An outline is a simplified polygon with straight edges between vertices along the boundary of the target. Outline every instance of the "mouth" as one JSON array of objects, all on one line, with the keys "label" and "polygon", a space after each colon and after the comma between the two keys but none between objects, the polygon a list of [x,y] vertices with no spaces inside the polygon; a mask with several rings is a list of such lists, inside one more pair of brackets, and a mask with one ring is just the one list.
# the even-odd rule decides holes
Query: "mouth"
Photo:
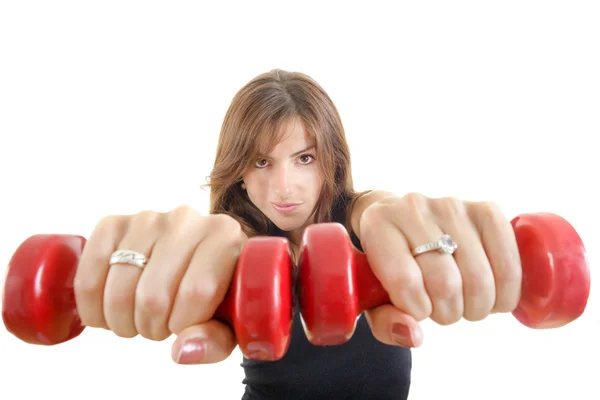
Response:
[{"label": "mouth", "polygon": [[298,208],[302,203],[271,203],[274,208],[278,211],[282,213],[288,213],[292,212]]}]

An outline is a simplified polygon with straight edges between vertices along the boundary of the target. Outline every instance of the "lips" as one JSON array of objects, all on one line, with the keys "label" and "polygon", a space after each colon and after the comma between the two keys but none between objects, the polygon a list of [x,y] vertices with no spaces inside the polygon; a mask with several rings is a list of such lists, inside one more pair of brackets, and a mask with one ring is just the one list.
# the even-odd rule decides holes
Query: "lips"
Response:
[{"label": "lips", "polygon": [[301,203],[272,203],[273,207],[278,211],[282,213],[288,213],[293,211],[298,208]]},{"label": "lips", "polygon": [[281,208],[291,207],[301,204],[299,203],[271,203],[274,205]]}]

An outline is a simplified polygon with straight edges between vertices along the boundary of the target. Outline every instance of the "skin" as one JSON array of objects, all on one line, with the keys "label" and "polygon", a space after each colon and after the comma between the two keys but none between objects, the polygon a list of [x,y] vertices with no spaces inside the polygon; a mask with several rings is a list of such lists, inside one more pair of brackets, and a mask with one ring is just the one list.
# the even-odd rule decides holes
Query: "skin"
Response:
[{"label": "skin", "polygon": [[[191,207],[182,206],[166,213],[144,211],[134,215],[105,217],[100,221],[87,242],[75,278],[74,287],[78,310],[84,325],[109,329],[119,336],[132,337],[139,335],[152,340],[164,340],[172,334],[178,335],[171,349],[174,362],[185,364],[215,363],[227,359],[237,344],[229,327],[211,318],[225,295],[243,244],[248,239],[234,219],[224,215],[201,216]],[[391,303],[367,311],[366,316],[375,338],[384,343],[409,347],[420,346],[424,337],[419,322],[428,318],[442,325],[452,324],[463,318],[472,321],[482,320],[492,313],[513,311],[518,305],[522,275],[517,245],[510,223],[495,203],[462,201],[454,198],[431,198],[415,193],[399,196],[389,192],[375,191],[357,201],[351,215],[353,229],[359,238],[373,272],[389,295]],[[296,254],[305,228],[313,222],[313,213],[323,181],[311,140],[300,124],[296,121],[288,125],[283,139],[270,154],[263,157],[242,178],[251,202],[288,235]],[[414,247],[437,239],[443,233],[449,233],[459,246],[453,255],[431,252],[412,257],[411,251]],[[127,265],[109,266],[109,257],[116,249],[130,249],[146,254],[149,263],[143,269]],[[302,203],[292,214],[282,214],[273,208],[272,202]]]},{"label": "skin", "polygon": [[[313,142],[299,121],[296,120],[286,126],[286,130],[282,140],[269,155],[259,159],[254,166],[243,175],[243,181],[250,201],[277,226],[288,233],[287,236],[297,255],[304,229],[313,222],[313,211],[317,204],[318,197],[323,183],[323,178],[319,168]],[[272,203],[300,203],[299,207],[291,213],[284,214],[275,209]]]},{"label": "skin", "polygon": [[[479,321],[493,313],[513,311],[519,305],[522,271],[517,244],[511,225],[497,205],[490,202],[472,202],[449,198],[429,198],[416,192],[403,196],[387,196],[366,208],[359,218],[361,244],[366,254],[373,272],[390,296],[391,304],[370,311],[367,315],[378,339],[386,343],[402,343],[406,337],[398,338],[393,333],[395,328],[399,333],[403,331],[402,327],[394,324],[403,320],[413,344],[422,342],[422,331],[415,322],[428,318],[441,325],[450,325],[460,320]],[[449,234],[459,246],[453,255],[434,251],[412,256],[410,251],[415,247],[439,238],[443,232]]]},{"label": "skin", "polygon": [[[151,340],[162,341],[173,334],[178,336],[172,348],[172,360],[182,363],[213,363],[226,359],[237,345],[232,330],[212,317],[226,294],[241,249],[247,238],[237,221],[226,215],[203,216],[191,207],[180,206],[167,213],[144,211],[134,215],[113,215],[101,219],[90,236],[83,251],[74,280],[74,290],[77,306],[83,325],[111,330],[118,336],[129,338],[139,335]],[[146,254],[148,261],[144,269],[124,264],[109,265],[109,257],[116,249],[129,249]]]}]

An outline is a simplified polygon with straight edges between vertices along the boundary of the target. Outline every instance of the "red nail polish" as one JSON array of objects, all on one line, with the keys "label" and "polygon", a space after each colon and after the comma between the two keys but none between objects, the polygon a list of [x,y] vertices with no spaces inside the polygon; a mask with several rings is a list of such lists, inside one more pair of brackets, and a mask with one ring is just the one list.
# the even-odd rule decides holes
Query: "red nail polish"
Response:
[{"label": "red nail polish", "polygon": [[175,361],[180,364],[197,364],[203,362],[206,351],[206,343],[204,339],[200,338],[192,338],[184,342],[179,349],[178,355]]},{"label": "red nail polish", "polygon": [[413,347],[413,342],[411,332],[408,326],[400,323],[395,323],[392,327],[392,336],[396,342],[405,347]]}]

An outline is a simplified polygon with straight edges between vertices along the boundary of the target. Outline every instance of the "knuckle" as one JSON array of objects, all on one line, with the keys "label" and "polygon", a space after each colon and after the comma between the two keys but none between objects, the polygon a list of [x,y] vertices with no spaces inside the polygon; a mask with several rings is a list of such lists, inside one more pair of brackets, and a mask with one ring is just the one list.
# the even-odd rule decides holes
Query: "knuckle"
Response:
[{"label": "knuckle", "polygon": [[238,234],[241,230],[241,226],[239,222],[232,217],[226,214],[215,214],[210,216],[210,225],[220,232],[226,232],[234,234]]},{"label": "knuckle", "polygon": [[465,312],[465,313],[463,317],[466,321],[473,322],[477,322],[483,320],[485,316],[483,314],[480,310],[479,312]]},{"label": "knuckle", "polygon": [[399,297],[401,298],[412,299],[422,299],[424,300],[416,303],[411,301],[407,304],[400,305],[415,318],[418,320],[423,320],[430,316],[432,309],[432,305],[428,298],[427,294],[423,290],[423,279],[421,274],[417,271],[405,271],[386,277],[387,287],[394,288],[387,291],[405,293],[405,295]]},{"label": "knuckle", "polygon": [[466,274],[463,278],[463,282],[466,292],[468,292],[470,297],[484,298],[485,296],[490,297],[495,291],[495,286],[493,280],[481,274]]},{"label": "knuckle", "polygon": [[111,330],[115,336],[126,339],[130,339],[135,337],[138,334],[134,334],[128,331],[120,331],[115,329],[111,329]]},{"label": "knuckle", "polygon": [[466,320],[472,322],[482,321],[483,320],[491,313],[492,307],[488,307],[484,308],[481,307],[477,309],[470,311],[465,311],[464,318]]},{"label": "knuckle", "polygon": [[134,338],[139,334],[135,331],[126,331],[128,332],[123,332],[117,335],[123,338],[128,339]]},{"label": "knuckle", "polygon": [[512,299],[506,299],[502,298],[504,299],[498,299],[492,310],[492,312],[499,313],[509,313],[514,311],[518,306],[518,298]]},{"label": "knuckle", "polygon": [[500,285],[505,286],[520,286],[522,279],[522,269],[519,263],[515,262],[511,262],[510,260],[506,260],[502,262],[501,261],[501,265],[498,269],[497,275],[497,279]]},{"label": "knuckle", "polygon": [[419,226],[424,226],[426,220],[431,216],[432,208],[431,199],[419,193],[409,193],[403,197],[401,201],[397,203],[397,208],[393,210],[395,215],[399,215],[401,220],[407,221],[407,223]]},{"label": "knuckle", "polygon": [[136,297],[136,307],[140,310],[142,314],[153,317],[161,317],[167,314],[170,307],[170,297],[168,294],[157,291],[141,291]]},{"label": "knuckle", "polygon": [[389,277],[388,281],[389,281],[391,286],[400,290],[405,291],[411,292],[419,290],[421,286],[422,282],[422,278],[421,274],[416,271],[407,270],[396,273],[394,276]]},{"label": "knuckle", "polygon": [[168,338],[171,333],[166,329],[160,328],[156,330],[150,330],[152,331],[146,333],[144,337],[150,340],[155,341],[162,341]]},{"label": "knuckle", "polygon": [[244,231],[242,226],[236,219],[224,214],[218,214],[213,216],[214,218],[211,222],[212,231],[217,232],[222,239],[227,245],[238,248],[246,241],[248,237]]},{"label": "knuckle", "polygon": [[464,308],[462,300],[453,299],[446,301],[436,301],[433,313],[431,319],[440,325],[445,326],[451,325],[456,323],[460,321],[464,316]]},{"label": "knuckle", "polygon": [[364,210],[360,220],[361,230],[367,228],[366,224],[378,225],[382,223],[386,218],[388,211],[389,206],[384,204],[377,203],[371,205]]},{"label": "knuckle", "polygon": [[172,315],[167,322],[167,327],[169,331],[170,332],[177,335],[183,330],[190,325],[186,319],[181,316]]},{"label": "knuckle", "polygon": [[133,303],[131,294],[123,292],[110,292],[105,297],[105,307],[111,310],[126,310],[129,305],[133,304]]},{"label": "knuckle", "polygon": [[183,285],[180,290],[180,295],[182,300],[185,304],[189,304],[195,307],[202,307],[204,308],[212,306],[218,302],[222,293],[222,285],[219,284],[217,280],[204,277],[206,278],[201,281],[196,280],[194,281],[190,280]]},{"label": "knuckle", "polygon": [[90,298],[99,294],[102,289],[99,281],[83,275],[77,274],[73,282],[73,286],[75,294],[80,302]]},{"label": "knuckle", "polygon": [[98,234],[103,235],[107,233],[111,233],[120,228],[122,219],[122,216],[114,215],[110,215],[102,218],[97,222],[96,227],[94,231],[94,237]]},{"label": "knuckle", "polygon": [[169,211],[168,216],[169,223],[176,226],[186,224],[191,220],[195,220],[199,215],[197,211],[192,207],[188,205],[180,205]]},{"label": "knuckle", "polygon": [[134,224],[144,226],[150,226],[156,223],[160,216],[160,213],[155,212],[148,210],[144,210],[133,215],[131,219],[131,223]]},{"label": "knuckle", "polygon": [[461,317],[458,313],[439,313],[432,317],[431,319],[437,323],[442,326],[448,326],[456,323],[460,321]]},{"label": "knuckle", "polygon": [[452,277],[445,277],[440,274],[431,278],[427,283],[427,288],[430,295],[433,299],[444,301],[450,300],[456,297],[462,290],[463,283],[461,279],[456,278]]},{"label": "knuckle", "polygon": [[424,195],[416,192],[406,194],[403,198],[403,203],[406,209],[412,212],[417,212],[421,214],[424,214],[428,212],[430,204],[430,199]]},{"label": "knuckle", "polygon": [[430,301],[426,303],[421,303],[419,308],[415,310],[410,315],[418,321],[422,321],[430,317],[433,311],[433,306]]},{"label": "knuckle", "polygon": [[492,201],[483,201],[481,202],[474,203],[473,207],[476,214],[487,224],[488,222],[492,226],[496,225],[500,227],[500,224],[505,223],[505,218],[503,212],[498,204]]},{"label": "knuckle", "polygon": [[496,293],[495,282],[491,275],[486,275],[479,273],[474,273],[470,274],[466,274],[463,278],[465,289],[465,294],[471,300],[466,303],[464,317],[467,321],[479,321],[484,319],[492,312],[496,297]]},{"label": "knuckle", "polygon": [[111,327],[111,331],[117,336],[123,338],[133,338],[137,336],[138,332],[133,329],[127,329],[119,327]]},{"label": "knuckle", "polygon": [[521,284],[521,280],[519,277],[518,279],[498,280],[498,290],[496,302],[494,309],[495,312],[511,312],[518,307],[520,296]]},{"label": "knuckle", "polygon": [[465,215],[466,211],[466,207],[464,202],[456,198],[452,197],[445,197],[432,200],[433,206],[439,214],[444,216],[446,218],[452,218],[461,217]]}]

